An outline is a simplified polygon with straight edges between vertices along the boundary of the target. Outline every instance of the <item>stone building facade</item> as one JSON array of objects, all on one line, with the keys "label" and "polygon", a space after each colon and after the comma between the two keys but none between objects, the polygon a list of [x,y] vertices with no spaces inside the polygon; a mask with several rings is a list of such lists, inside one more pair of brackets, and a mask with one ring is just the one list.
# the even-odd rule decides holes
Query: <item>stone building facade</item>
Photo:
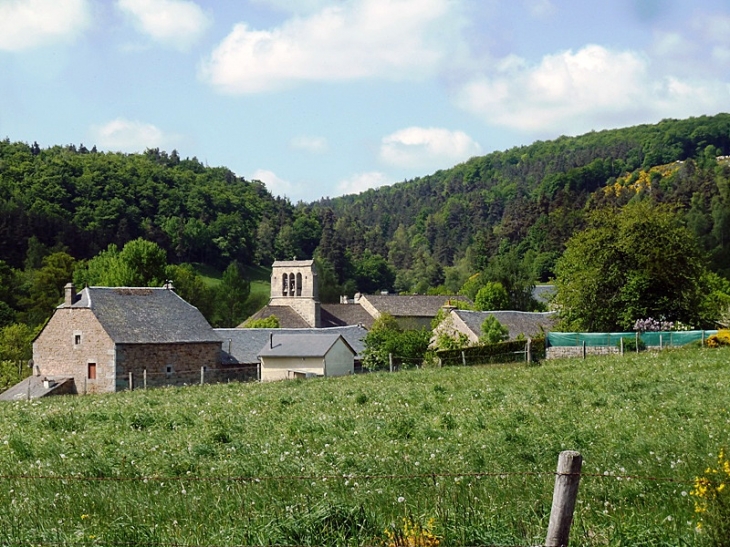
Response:
[{"label": "stone building facade", "polygon": [[34,374],[38,376],[52,378],[73,378],[76,393],[94,393],[111,392],[148,385],[153,386],[188,384],[199,380],[201,368],[219,371],[221,367],[221,339],[196,308],[183,300],[170,288],[127,288],[87,287],[77,295],[72,284],[66,286],[65,302],[56,309],[46,326],[33,343]]},{"label": "stone building facade", "polygon": [[269,303],[270,307],[287,307],[292,309],[306,322],[306,326],[317,328],[321,327],[321,305],[319,299],[317,273],[313,260],[275,261],[272,267],[271,284],[271,297]]}]

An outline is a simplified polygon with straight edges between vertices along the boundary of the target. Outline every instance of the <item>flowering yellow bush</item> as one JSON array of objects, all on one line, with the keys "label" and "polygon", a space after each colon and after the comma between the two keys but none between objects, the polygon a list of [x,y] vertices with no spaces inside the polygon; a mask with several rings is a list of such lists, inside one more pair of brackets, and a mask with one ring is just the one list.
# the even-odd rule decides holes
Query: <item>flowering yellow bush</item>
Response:
[{"label": "flowering yellow bush", "polygon": [[695,511],[698,517],[697,529],[708,537],[716,547],[730,547],[730,486],[730,461],[726,454],[725,449],[721,449],[718,455],[716,467],[708,467],[705,471],[704,475],[696,478],[694,487],[690,494],[695,497]]},{"label": "flowering yellow bush", "polygon": [[384,545],[387,547],[438,547],[440,540],[431,530],[433,527],[434,522],[432,518],[424,525],[414,521],[409,515],[403,518],[402,529],[394,528],[384,530],[386,538]]},{"label": "flowering yellow bush", "polygon": [[717,334],[712,335],[707,338],[706,342],[706,346],[713,348],[730,345],[730,329],[720,329]]}]

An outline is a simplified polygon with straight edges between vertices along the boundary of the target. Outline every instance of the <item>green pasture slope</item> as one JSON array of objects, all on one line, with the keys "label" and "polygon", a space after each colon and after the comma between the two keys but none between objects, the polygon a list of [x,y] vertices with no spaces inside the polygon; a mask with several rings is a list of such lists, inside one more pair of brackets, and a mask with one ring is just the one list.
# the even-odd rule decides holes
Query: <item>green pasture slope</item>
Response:
[{"label": "green pasture slope", "polygon": [[703,537],[695,528],[691,491],[693,478],[713,462],[720,446],[730,444],[730,350],[694,350],[552,362],[536,367],[516,366],[421,370],[269,384],[233,384],[0,404],[0,545],[107,545],[382,545],[384,530],[408,516],[423,523],[431,520],[442,546],[540,545],[547,529],[557,457],[561,450],[577,449],[585,456],[571,540],[571,545],[702,545]]}]

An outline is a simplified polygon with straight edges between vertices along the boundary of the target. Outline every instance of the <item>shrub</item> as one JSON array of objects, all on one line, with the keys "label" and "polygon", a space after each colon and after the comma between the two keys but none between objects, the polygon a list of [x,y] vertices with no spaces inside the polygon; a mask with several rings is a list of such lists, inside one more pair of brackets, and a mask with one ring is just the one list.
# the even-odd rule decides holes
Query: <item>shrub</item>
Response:
[{"label": "shrub", "polygon": [[695,499],[695,512],[698,518],[697,528],[701,533],[706,534],[712,545],[719,547],[730,547],[730,461],[727,457],[724,449],[720,449],[716,467],[708,467],[703,475],[695,479],[694,487],[690,493]]},{"label": "shrub", "polygon": [[707,338],[706,342],[706,346],[713,348],[722,346],[726,346],[730,345],[730,329],[720,329],[717,334],[712,335]]}]

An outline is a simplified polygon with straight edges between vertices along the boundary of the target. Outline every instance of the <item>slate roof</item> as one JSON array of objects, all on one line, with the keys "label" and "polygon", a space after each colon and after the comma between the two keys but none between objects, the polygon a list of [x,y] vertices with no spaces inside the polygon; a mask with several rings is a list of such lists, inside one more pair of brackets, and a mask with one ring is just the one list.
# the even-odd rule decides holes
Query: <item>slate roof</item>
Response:
[{"label": "slate roof", "polygon": [[522,334],[528,337],[532,337],[536,336],[542,332],[540,326],[546,332],[552,329],[558,318],[556,312],[533,312],[511,311],[480,311],[454,310],[452,313],[457,315],[477,336],[481,336],[481,326],[485,319],[491,315],[495,316],[500,323],[509,329],[509,338],[513,339]]},{"label": "slate roof", "polygon": [[539,302],[545,304],[549,304],[554,296],[556,291],[556,287],[551,284],[549,285],[536,285],[533,290],[532,293],[533,298]]},{"label": "slate roof", "polygon": [[301,260],[279,261],[275,261],[272,267],[306,267],[314,265],[314,260],[310,259],[311,260]]},{"label": "slate roof", "polygon": [[[315,335],[307,334],[274,334],[271,340],[271,344],[267,341],[265,345],[260,349],[259,354],[262,357],[324,357],[327,353],[339,339],[342,339],[349,348],[349,344],[340,334],[328,333]],[[355,350],[350,347],[354,355]]]},{"label": "slate roof", "polygon": [[376,309],[382,313],[388,313],[395,317],[435,317],[440,309],[450,301],[461,301],[471,303],[469,299],[463,296],[431,295],[364,295],[359,298],[365,299]]},{"label": "slate roof", "polygon": [[[197,308],[188,303],[171,290],[163,288],[87,287],[80,294],[78,300],[71,305],[72,308],[90,308],[102,326],[116,344],[187,343],[221,342],[218,336]],[[59,307],[67,307],[64,303]]]},{"label": "slate roof", "polygon": [[358,326],[349,326],[345,327],[293,329],[280,329],[259,328],[250,329],[236,328],[228,328],[214,329],[218,336],[223,340],[222,345],[223,365],[254,364],[259,362],[258,356],[262,348],[269,343],[269,335],[274,334],[275,341],[279,336],[296,334],[307,337],[306,344],[313,338],[321,336],[342,336],[355,352],[355,359],[359,360],[364,350],[364,339],[367,333],[365,328]]},{"label": "slate roof", "polygon": [[248,321],[267,318],[273,315],[278,318],[280,327],[285,328],[308,328],[311,326],[298,313],[288,306],[273,306],[267,305],[245,320],[239,327],[243,327]]},{"label": "slate roof", "polygon": [[330,327],[352,325],[362,325],[369,329],[373,325],[374,319],[363,307],[358,304],[341,304],[333,303],[331,304],[321,304],[321,323],[322,327]]}]

